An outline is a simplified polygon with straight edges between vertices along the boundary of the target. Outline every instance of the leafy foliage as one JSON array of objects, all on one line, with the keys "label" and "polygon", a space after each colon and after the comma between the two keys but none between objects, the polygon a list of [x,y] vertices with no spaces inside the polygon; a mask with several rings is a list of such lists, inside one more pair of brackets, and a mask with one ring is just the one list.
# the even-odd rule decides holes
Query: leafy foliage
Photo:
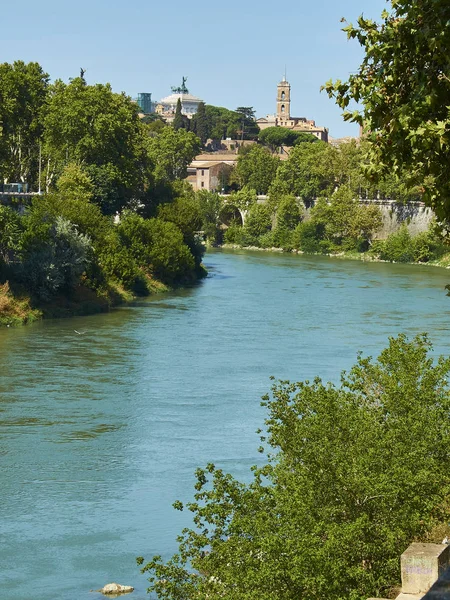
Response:
[{"label": "leafy foliage", "polygon": [[157,136],[147,138],[147,150],[149,158],[155,166],[154,173],[156,183],[161,184],[167,184],[179,179],[185,178],[187,174],[187,167],[199,151],[200,147],[199,140],[196,135],[183,129],[176,130],[170,127],[165,127]]},{"label": "leafy foliage", "polygon": [[292,194],[306,200],[312,200],[324,193],[332,191],[335,184],[335,179],[333,167],[335,155],[337,151],[326,143],[319,141],[313,144],[300,144],[291,150],[288,160],[281,162],[275,179],[269,191],[269,195]]},{"label": "leafy foliage", "polygon": [[283,146],[292,147],[304,143],[313,143],[319,141],[314,135],[301,132],[297,132],[281,127],[277,127],[269,127],[261,131],[258,136],[259,141],[265,145],[269,146],[274,153]]},{"label": "leafy foliage", "polygon": [[8,207],[0,206],[0,274],[2,265],[8,264],[10,260],[18,251],[21,245],[21,234],[23,229],[22,220],[16,211]]},{"label": "leafy foliage", "polygon": [[38,180],[39,146],[43,131],[43,121],[49,89],[49,77],[38,63],[32,62],[26,64],[22,61],[16,61],[12,64],[4,63],[0,65],[0,173],[5,181],[25,182],[35,186]]},{"label": "leafy foliage", "polygon": [[245,152],[239,154],[233,175],[241,187],[247,186],[257,191],[258,194],[267,194],[270,186],[275,177],[280,161],[277,157],[272,156],[270,152],[261,146],[254,144]]},{"label": "leafy foliage", "polygon": [[219,194],[200,189],[196,194],[196,198],[202,222],[201,223],[201,228],[209,241],[213,244],[219,243],[221,240],[221,232],[220,228],[221,222],[221,212],[223,204]]},{"label": "leafy foliage", "polygon": [[[340,387],[324,383],[318,378],[311,382],[277,382],[263,401],[269,411],[262,443],[268,446],[267,464],[254,469],[250,484],[241,483],[212,464],[196,471],[195,500],[186,507],[193,513],[194,529],[185,529],[179,537],[179,552],[165,563],[157,555],[141,569],[150,574],[150,591],[167,600],[190,600],[219,597],[247,600],[252,598],[290,600],[301,598],[340,600],[345,597],[353,600],[382,595],[398,580],[398,556],[411,541],[425,535],[436,523],[448,516],[443,502],[450,490],[448,437],[449,433],[450,393],[448,382],[450,359],[439,358],[434,364],[426,338],[420,336],[411,342],[401,336],[392,339],[376,360],[360,357],[348,374],[343,373]],[[173,507],[183,511],[184,505],[177,501]]]},{"label": "leafy foliage", "polygon": [[20,280],[35,298],[45,302],[58,293],[69,293],[74,289],[91,258],[92,249],[90,239],[77,231],[74,225],[68,220],[58,215],[53,223],[49,222],[41,238],[28,236],[24,244],[22,262],[20,266]]},{"label": "leafy foliage", "polygon": [[[348,24],[344,29],[349,39],[356,39],[364,50],[364,58],[357,72],[351,75],[347,81],[326,82],[324,88],[344,111],[344,119],[361,123],[369,142],[367,172],[373,179],[392,172],[401,174],[410,186],[423,185],[425,201],[432,206],[439,220],[448,222],[450,211],[450,183],[447,173],[450,156],[450,109],[448,100],[450,93],[450,6],[446,0],[392,0],[391,12],[383,11],[380,24],[360,16],[356,26]],[[363,104],[363,110],[348,111],[351,99]]]},{"label": "leafy foliage", "polygon": [[[374,205],[360,205],[358,201],[354,199],[351,190],[343,186],[327,199],[321,197],[311,211],[311,220],[322,234],[322,238],[327,240],[330,244],[330,249],[334,246],[343,247],[348,250],[353,249],[367,249],[369,241],[373,233],[381,227],[382,220],[379,208]],[[360,247],[362,242],[364,246]]]},{"label": "leafy foliage", "polygon": [[380,258],[392,262],[426,262],[438,258],[444,254],[446,249],[440,237],[432,229],[426,232],[421,233],[414,237],[409,232],[404,223],[399,230],[389,235],[386,240],[377,242],[373,251],[378,253]]},{"label": "leafy foliage", "polygon": [[143,197],[146,187],[151,181],[151,164],[148,160],[144,146],[144,129],[138,118],[137,108],[125,94],[114,94],[109,85],[88,85],[80,78],[76,78],[67,85],[58,79],[52,87],[44,121],[44,135],[45,175],[48,189],[58,175],[69,161],[85,165],[94,185],[94,199],[102,208],[103,212],[110,214],[126,205],[131,199]]}]

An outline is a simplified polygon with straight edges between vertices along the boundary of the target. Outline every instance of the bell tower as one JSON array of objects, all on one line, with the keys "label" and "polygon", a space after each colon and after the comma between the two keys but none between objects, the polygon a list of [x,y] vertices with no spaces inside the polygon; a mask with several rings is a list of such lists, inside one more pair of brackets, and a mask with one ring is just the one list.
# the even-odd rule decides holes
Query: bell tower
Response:
[{"label": "bell tower", "polygon": [[290,120],[290,85],[287,81],[285,75],[282,81],[278,84],[277,89],[277,108],[276,115],[279,125],[285,124],[285,122]]}]

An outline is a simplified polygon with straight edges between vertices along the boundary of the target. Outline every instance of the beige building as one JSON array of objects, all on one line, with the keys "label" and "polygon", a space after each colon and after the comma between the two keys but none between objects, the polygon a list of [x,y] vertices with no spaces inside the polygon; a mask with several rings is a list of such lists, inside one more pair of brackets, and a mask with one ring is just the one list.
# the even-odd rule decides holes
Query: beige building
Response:
[{"label": "beige building", "polygon": [[197,156],[188,168],[188,175],[187,180],[193,187],[195,191],[203,189],[209,191],[214,191],[221,192],[230,172],[236,163],[237,155],[227,154],[205,154]]},{"label": "beige building", "polygon": [[320,127],[316,125],[314,120],[309,120],[303,117],[292,117],[290,113],[291,95],[291,86],[284,76],[283,79],[277,87],[276,114],[260,118],[256,122],[261,130],[271,127],[278,126],[293,130],[297,132],[302,132],[314,135],[323,142],[328,142],[328,129],[324,127]]}]

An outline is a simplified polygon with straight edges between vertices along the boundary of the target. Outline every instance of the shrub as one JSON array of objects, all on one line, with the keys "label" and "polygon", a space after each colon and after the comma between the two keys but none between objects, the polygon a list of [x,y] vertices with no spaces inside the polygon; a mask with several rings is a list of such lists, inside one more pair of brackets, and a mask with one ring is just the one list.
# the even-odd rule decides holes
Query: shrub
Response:
[{"label": "shrub", "polygon": [[415,247],[413,239],[409,233],[407,227],[403,224],[397,232],[390,234],[384,242],[381,249],[380,258],[391,262],[399,262],[404,263],[409,262],[413,262],[415,257]]},{"label": "shrub", "polygon": [[292,240],[294,247],[307,253],[317,253],[322,251],[321,243],[323,232],[323,228],[312,221],[299,223],[293,233]]},{"label": "shrub", "polygon": [[90,238],[78,232],[75,226],[70,221],[58,216],[55,221],[48,230],[48,235],[46,239],[37,239],[34,244],[32,239],[28,238],[29,247],[25,254],[20,270],[20,279],[33,296],[45,301],[60,292],[69,293],[79,283],[81,275],[92,258],[92,248]]}]

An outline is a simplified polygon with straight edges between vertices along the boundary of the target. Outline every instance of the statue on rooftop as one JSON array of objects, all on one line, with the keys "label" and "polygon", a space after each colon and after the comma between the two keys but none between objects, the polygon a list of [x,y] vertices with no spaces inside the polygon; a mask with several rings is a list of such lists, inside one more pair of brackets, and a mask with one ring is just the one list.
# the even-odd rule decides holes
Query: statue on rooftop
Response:
[{"label": "statue on rooftop", "polygon": [[186,86],[187,77],[182,76],[182,84],[180,87],[172,86],[171,88],[172,92],[182,94],[187,94],[190,92],[189,91]]}]

